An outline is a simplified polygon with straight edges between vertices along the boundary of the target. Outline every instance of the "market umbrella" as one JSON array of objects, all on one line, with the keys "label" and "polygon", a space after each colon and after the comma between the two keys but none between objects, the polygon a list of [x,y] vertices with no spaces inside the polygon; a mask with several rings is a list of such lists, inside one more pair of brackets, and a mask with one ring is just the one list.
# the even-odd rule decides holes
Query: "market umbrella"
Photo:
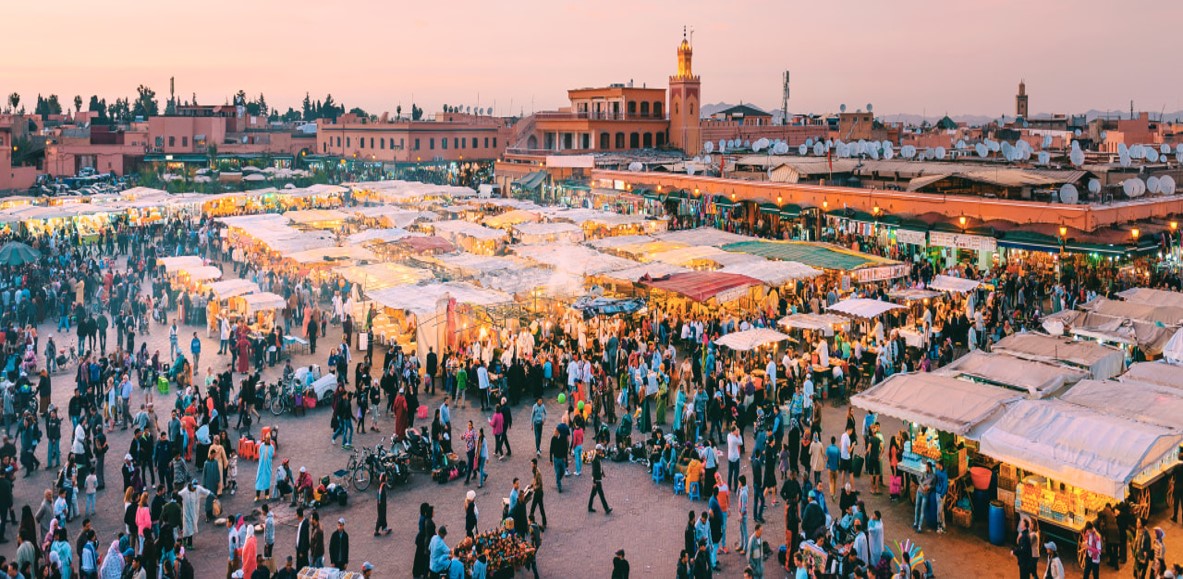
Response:
[{"label": "market umbrella", "polygon": [[40,257],[40,253],[28,245],[23,243],[14,241],[6,244],[0,248],[0,263],[17,266],[36,261]]},{"label": "market umbrella", "polygon": [[790,336],[774,330],[763,328],[755,328],[749,330],[730,333],[715,340],[715,344],[739,351],[750,351],[764,345],[771,344],[781,341],[791,339]]}]

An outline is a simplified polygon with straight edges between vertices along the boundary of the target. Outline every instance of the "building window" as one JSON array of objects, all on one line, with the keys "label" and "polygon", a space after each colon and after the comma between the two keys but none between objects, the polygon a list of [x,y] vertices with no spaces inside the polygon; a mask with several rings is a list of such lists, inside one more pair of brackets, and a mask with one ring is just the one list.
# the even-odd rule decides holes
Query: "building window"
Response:
[{"label": "building window", "polygon": [[374,147],[374,139],[372,136],[370,139],[370,144],[369,142],[370,147],[369,148],[373,149]]},{"label": "building window", "polygon": [[453,146],[455,149],[459,149],[463,148],[463,144],[459,138],[453,138]]},{"label": "building window", "polygon": [[632,149],[640,148],[641,144],[640,133],[634,132],[630,134],[629,141],[629,148]]},{"label": "building window", "polygon": [[615,135],[615,149],[625,149],[625,134],[622,132],[617,132]]},{"label": "building window", "polygon": [[[400,138],[399,144],[399,148],[402,149],[405,145],[404,139]],[[416,140],[415,148],[418,149],[418,140]]]},{"label": "building window", "polygon": [[168,146],[171,147],[175,147],[175,136],[169,136],[168,139]]},{"label": "building window", "polygon": [[414,150],[418,151],[419,149],[420,151],[420,139],[416,138],[414,141]]},{"label": "building window", "polygon": [[435,138],[430,138],[429,141],[429,149],[434,151],[435,147]]},{"label": "building window", "polygon": [[653,146],[653,142],[652,133],[647,132],[643,134],[643,139],[642,143],[644,148],[650,148]]},{"label": "building window", "polygon": [[627,112],[630,117],[636,114],[636,102],[627,102]]},{"label": "building window", "polygon": [[442,139],[441,140],[441,147],[444,151],[448,149],[448,143],[446,138]]},{"label": "building window", "polygon": [[188,136],[182,136],[182,147],[188,147],[189,143],[188,140]]},{"label": "building window", "polygon": [[336,138],[336,146],[339,147],[341,146],[341,137],[339,136],[337,137]]},{"label": "building window", "polygon": [[471,140],[471,145],[474,149],[478,148],[478,139],[474,136]]},{"label": "building window", "polygon": [[599,133],[599,150],[606,150],[610,149],[610,141],[611,137],[609,133],[605,132]]},{"label": "building window", "polygon": [[164,143],[163,137],[155,137],[155,147],[159,148],[163,147],[163,141]]},{"label": "building window", "polygon": [[653,103],[653,116],[660,118],[664,118],[663,109],[663,104],[660,100]]},{"label": "building window", "polygon": [[497,137],[494,137],[493,140],[493,148],[497,148],[498,146]]},{"label": "building window", "polygon": [[385,144],[386,142],[384,137],[383,137],[379,139],[379,149],[381,150],[385,150]]},{"label": "building window", "polygon": [[484,147],[485,149],[489,148],[489,139],[490,138],[486,137],[484,139]]},{"label": "building window", "polygon": [[640,105],[640,115],[643,117],[648,117],[650,113],[650,106],[649,102],[642,102]]},{"label": "building window", "polygon": [[346,147],[348,148],[352,147],[351,142],[351,137],[346,137]]}]

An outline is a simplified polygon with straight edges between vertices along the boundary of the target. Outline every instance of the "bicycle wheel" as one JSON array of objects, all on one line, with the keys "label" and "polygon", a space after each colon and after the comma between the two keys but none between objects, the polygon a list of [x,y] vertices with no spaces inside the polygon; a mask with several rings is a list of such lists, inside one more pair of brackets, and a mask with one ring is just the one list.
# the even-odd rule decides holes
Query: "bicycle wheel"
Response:
[{"label": "bicycle wheel", "polygon": [[350,457],[345,470],[352,472],[359,466],[356,455]]},{"label": "bicycle wheel", "polygon": [[273,397],[270,405],[271,413],[276,416],[282,415],[287,409],[286,398],[282,395],[278,395]]},{"label": "bicycle wheel", "polygon": [[353,485],[356,490],[361,491],[365,491],[369,487],[373,477],[369,466],[364,464],[360,464],[353,470]]}]

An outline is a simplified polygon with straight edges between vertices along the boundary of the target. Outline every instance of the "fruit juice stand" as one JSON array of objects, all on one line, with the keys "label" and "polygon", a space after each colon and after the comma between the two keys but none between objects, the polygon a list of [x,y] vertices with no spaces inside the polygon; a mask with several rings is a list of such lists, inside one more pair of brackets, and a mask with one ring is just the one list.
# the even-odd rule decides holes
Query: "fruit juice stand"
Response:
[{"label": "fruit juice stand", "polygon": [[[1025,514],[1041,521],[1043,534],[1075,545],[1086,522],[1094,521],[1105,504],[1130,500],[1134,515],[1145,517],[1150,511],[1150,489],[1158,483],[1169,484],[1168,476],[1178,464],[1183,434],[1176,429],[1123,416],[1122,408],[1097,409],[1082,405],[1085,396],[1073,396],[1071,391],[1064,396],[1077,402],[1062,399],[1022,400],[1011,404],[1003,415],[981,432],[980,453],[999,461],[998,497],[1009,517]],[[1107,388],[1120,383],[1104,382]]]},{"label": "fruit juice stand", "polygon": [[946,508],[954,514],[954,521],[967,523],[973,512],[957,506],[964,485],[959,481],[969,473],[969,454],[977,447],[976,428],[1003,413],[1008,405],[1024,398],[1024,393],[1002,387],[939,373],[909,373],[895,375],[851,398],[852,405],[877,414],[895,418],[904,422],[903,452],[897,468],[905,479],[923,477],[926,463],[943,463],[950,482],[945,504]]}]

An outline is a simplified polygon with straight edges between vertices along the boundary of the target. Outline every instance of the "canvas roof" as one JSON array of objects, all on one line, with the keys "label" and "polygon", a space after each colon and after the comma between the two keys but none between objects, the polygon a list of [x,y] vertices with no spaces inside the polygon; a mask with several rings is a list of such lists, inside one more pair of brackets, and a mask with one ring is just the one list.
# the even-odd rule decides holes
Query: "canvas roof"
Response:
[{"label": "canvas roof", "polygon": [[1175,307],[1183,308],[1183,292],[1179,292],[1140,287],[1125,290],[1116,294],[1128,302]]},{"label": "canvas roof", "polygon": [[941,373],[956,376],[963,375],[997,384],[1004,385],[1027,392],[1034,398],[1041,398],[1060,389],[1064,385],[1074,383],[1086,378],[1089,374],[1082,370],[1065,366],[1023,359],[1000,353],[989,353],[979,350],[974,350],[941,369]]},{"label": "canvas roof", "polygon": [[1104,413],[1125,417],[1145,423],[1183,432],[1183,424],[1179,421],[1183,413],[1183,390],[1172,387],[1132,381],[1112,381],[1083,380],[1061,395],[1060,399]]},{"label": "canvas roof", "polygon": [[855,317],[864,318],[874,318],[887,312],[896,309],[902,309],[906,306],[884,301],[864,298],[849,298],[827,307],[828,311],[838,312]]},{"label": "canvas roof", "polygon": [[1124,355],[1121,350],[1089,341],[1082,341],[1031,332],[1020,332],[1002,339],[994,345],[993,351],[1010,354],[1020,358],[1031,360],[1066,362],[1090,370],[1093,379],[1107,379],[1120,375],[1124,367]]},{"label": "canvas roof", "polygon": [[851,398],[851,405],[873,412],[959,435],[966,435],[972,428],[988,419],[1003,408],[1004,404],[1023,398],[1022,394],[997,386],[959,379],[945,375],[921,372],[895,375]]},{"label": "canvas roof", "polygon": [[685,273],[672,275],[662,278],[657,278],[642,282],[643,285],[679,294],[699,302],[704,302],[726,291],[734,289],[761,285],[760,280],[742,275],[708,271],[692,271]]},{"label": "canvas roof", "polygon": [[223,280],[209,284],[209,289],[214,294],[217,299],[225,299],[251,293],[255,293],[260,291],[259,286],[254,282],[244,279],[236,279]]},{"label": "canvas roof", "polygon": [[434,278],[433,274],[427,270],[394,263],[374,263],[376,264],[336,267],[333,271],[347,280],[358,285],[367,292],[400,285],[416,284]]},{"label": "canvas roof", "polygon": [[282,296],[269,292],[262,292],[241,296],[246,305],[248,314],[252,314],[260,311],[282,309],[286,307],[286,302]]},{"label": "canvas roof", "polygon": [[898,262],[876,256],[848,250],[828,244],[801,242],[775,241],[749,241],[724,245],[722,249],[734,252],[740,252],[783,261],[795,261],[816,268],[835,270],[851,270],[874,265],[898,264]]},{"label": "canvas roof", "polygon": [[1131,481],[1154,475],[1177,462],[1173,460],[1183,436],[1166,428],[1100,412],[1061,400],[1024,400],[1013,403],[1001,417],[981,433],[980,452],[995,459],[1073,486],[1124,501]]}]

